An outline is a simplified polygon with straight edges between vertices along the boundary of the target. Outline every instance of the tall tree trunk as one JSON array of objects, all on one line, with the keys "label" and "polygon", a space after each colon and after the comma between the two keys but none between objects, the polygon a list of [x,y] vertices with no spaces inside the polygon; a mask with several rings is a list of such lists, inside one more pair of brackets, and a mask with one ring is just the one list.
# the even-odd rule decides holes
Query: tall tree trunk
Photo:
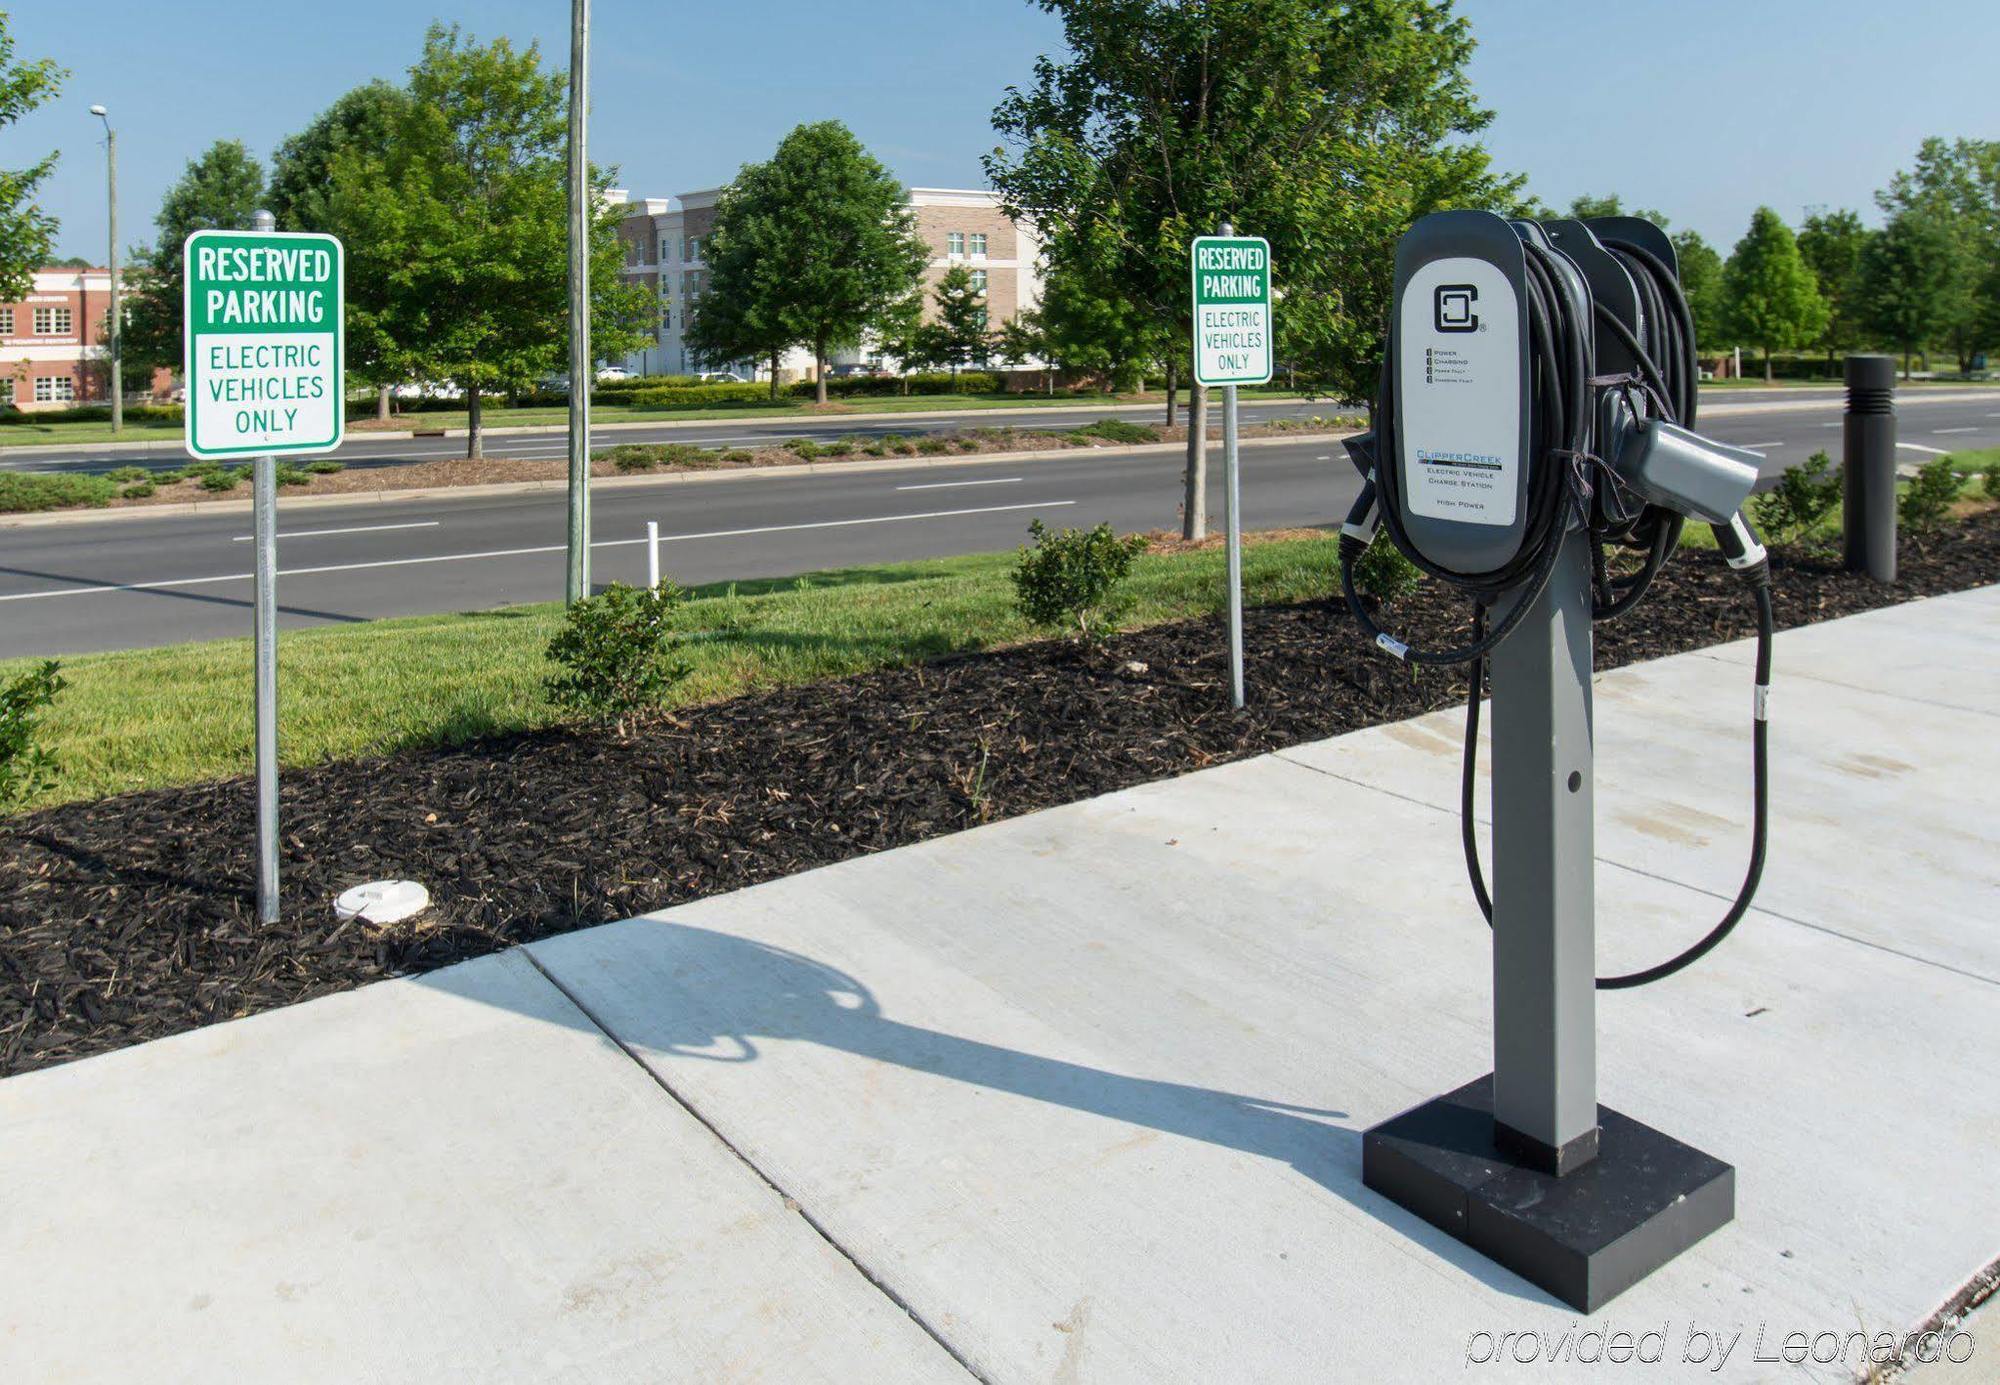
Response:
[{"label": "tall tree trunk", "polygon": [[816,403],[824,405],[828,402],[826,350],[823,344],[815,342]]},{"label": "tall tree trunk", "polygon": [[466,385],[468,412],[467,459],[483,459],[483,434],[482,427],[481,394],[477,385]]},{"label": "tall tree trunk", "polygon": [[378,386],[377,409],[377,417],[379,421],[386,422],[390,420],[391,412],[392,386],[386,383]]},{"label": "tall tree trunk", "polygon": [[1175,363],[1169,358],[1165,367],[1165,390],[1166,400],[1165,427],[1170,428],[1176,424],[1176,410],[1178,379]]},{"label": "tall tree trunk", "polygon": [[1773,368],[1771,348],[1767,345],[1764,349],[1764,377],[1765,383],[1769,384],[1773,382]]},{"label": "tall tree trunk", "polygon": [[772,402],[777,402],[780,396],[779,389],[779,367],[782,353],[774,349],[770,354],[770,383],[769,396]]},{"label": "tall tree trunk", "polygon": [[1189,419],[1184,487],[1183,518],[1183,539],[1198,540],[1206,537],[1207,390],[1199,381],[1189,383]]}]

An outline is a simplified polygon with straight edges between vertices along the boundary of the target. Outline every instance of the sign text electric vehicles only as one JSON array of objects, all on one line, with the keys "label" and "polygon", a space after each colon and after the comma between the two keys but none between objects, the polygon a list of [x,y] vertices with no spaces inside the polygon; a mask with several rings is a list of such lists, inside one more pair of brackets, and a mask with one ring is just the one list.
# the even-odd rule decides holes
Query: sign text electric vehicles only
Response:
[{"label": "sign text electric vehicles only", "polygon": [[339,239],[323,234],[202,230],[189,235],[184,247],[185,448],[195,458],[316,453],[337,449],[344,436],[344,253]]},{"label": "sign text electric vehicles only", "polygon": [[1267,383],[1273,376],[1271,255],[1268,242],[1261,237],[1203,236],[1193,241],[1192,256],[1195,379],[1205,386],[1254,385]]}]

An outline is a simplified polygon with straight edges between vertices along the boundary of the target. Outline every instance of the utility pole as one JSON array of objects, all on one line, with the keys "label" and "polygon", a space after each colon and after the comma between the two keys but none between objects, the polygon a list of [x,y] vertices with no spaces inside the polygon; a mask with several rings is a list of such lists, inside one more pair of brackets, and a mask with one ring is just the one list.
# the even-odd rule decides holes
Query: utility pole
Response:
[{"label": "utility pole", "polygon": [[115,129],[109,124],[107,107],[93,104],[89,111],[103,122],[106,133],[108,188],[110,307],[108,329],[108,341],[111,415],[113,434],[122,433],[122,314],[117,219],[117,174]]},{"label": "utility pole", "polygon": [[573,604],[591,595],[589,559],[590,533],[590,398],[595,376],[590,339],[590,246],[591,214],[587,144],[589,0],[571,0],[571,41],[568,128],[570,357],[567,603]]}]

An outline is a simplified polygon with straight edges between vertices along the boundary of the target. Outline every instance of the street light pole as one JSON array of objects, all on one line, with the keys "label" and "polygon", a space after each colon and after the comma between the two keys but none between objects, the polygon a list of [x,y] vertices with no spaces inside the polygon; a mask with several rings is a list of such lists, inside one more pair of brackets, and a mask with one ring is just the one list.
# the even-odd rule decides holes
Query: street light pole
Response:
[{"label": "street light pole", "polygon": [[568,138],[570,351],[567,603],[573,604],[590,596],[590,399],[595,377],[590,338],[590,248],[591,216],[587,144],[589,0],[572,0]]},{"label": "street light pole", "polygon": [[93,104],[89,111],[100,118],[106,130],[108,190],[110,306],[108,350],[109,354],[111,418],[114,435],[122,432],[122,313],[117,221],[117,174],[115,129],[109,124],[107,107]]}]

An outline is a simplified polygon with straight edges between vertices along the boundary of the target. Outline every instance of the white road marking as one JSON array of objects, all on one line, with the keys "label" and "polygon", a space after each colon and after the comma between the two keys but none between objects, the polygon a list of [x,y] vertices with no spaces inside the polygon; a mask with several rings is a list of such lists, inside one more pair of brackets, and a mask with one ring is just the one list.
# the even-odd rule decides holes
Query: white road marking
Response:
[{"label": "white road marking", "polygon": [[1898,442],[1896,446],[1903,449],[1912,450],[1934,455],[1948,455],[1948,450],[1905,442]]},{"label": "white road marking", "polygon": [[[276,536],[280,539],[289,539],[435,527],[440,527],[441,521],[424,521],[308,531],[282,532]],[[255,535],[239,535],[233,537],[232,542],[250,542]]]},{"label": "white road marking", "polygon": [[[815,522],[661,536],[662,543],[844,527],[1068,507],[1078,503],[1071,499],[1002,506]],[[566,544],[307,567],[280,570],[277,576],[288,577],[566,552]],[[1,602],[114,592],[154,590],[253,580],[254,573],[237,573],[212,576],[81,587],[0,595]],[[592,549],[643,545],[648,541],[644,537],[593,542]]]},{"label": "white road marking", "polygon": [[1021,483],[1023,477],[988,479],[905,485],[895,487],[897,491],[919,491],[923,490]]},{"label": "white road marking", "polygon": [[1931,430],[1932,435],[1959,434],[1983,431],[1979,426],[1967,426],[1965,427],[1958,427],[1935,429]]},{"label": "white road marking", "polygon": [[1768,442],[1746,443],[1729,444],[1749,450],[1754,450],[1779,447],[1787,445],[1785,441],[1772,441]]}]

